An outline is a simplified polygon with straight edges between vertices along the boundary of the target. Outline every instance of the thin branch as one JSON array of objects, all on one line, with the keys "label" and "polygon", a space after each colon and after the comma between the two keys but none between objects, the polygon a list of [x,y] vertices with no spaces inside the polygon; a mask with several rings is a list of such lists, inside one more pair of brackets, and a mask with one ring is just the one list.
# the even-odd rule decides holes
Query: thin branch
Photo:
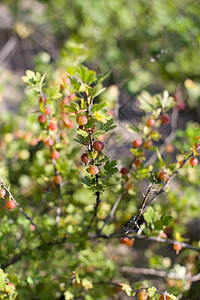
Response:
[{"label": "thin branch", "polygon": [[18,40],[16,36],[11,36],[2,49],[1,48],[0,55],[0,64],[7,58],[14,49],[16,47]]},{"label": "thin branch", "polygon": [[16,200],[10,191],[9,188],[7,188],[3,182],[1,182],[1,186],[7,191],[10,197],[10,199],[14,201],[16,205],[19,209],[22,214],[26,217],[35,228],[39,235],[42,240],[44,241],[43,237],[41,232],[36,224],[21,207],[20,205]]},{"label": "thin branch", "polygon": [[124,265],[121,269],[121,271],[126,273],[130,273],[134,276],[136,274],[142,275],[140,274],[154,276],[158,277],[174,279],[179,280],[185,280],[194,282],[200,280],[200,273],[196,274],[198,275],[190,276],[185,276],[181,275],[181,276],[175,273],[170,272],[170,273],[167,272],[154,269],[142,268],[133,268],[125,266]]}]

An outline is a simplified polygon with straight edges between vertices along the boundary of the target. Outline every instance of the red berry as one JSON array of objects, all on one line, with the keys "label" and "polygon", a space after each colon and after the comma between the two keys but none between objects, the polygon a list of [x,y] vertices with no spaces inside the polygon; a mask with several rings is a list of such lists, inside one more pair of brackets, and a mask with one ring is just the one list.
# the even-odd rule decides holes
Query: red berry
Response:
[{"label": "red berry", "polygon": [[141,166],[142,162],[143,161],[139,158],[136,158],[134,162],[134,163],[137,169],[138,168]]},{"label": "red berry", "polygon": [[96,175],[99,171],[98,167],[94,165],[91,165],[88,169],[89,173],[92,175]]},{"label": "red berry", "polygon": [[169,296],[165,294],[165,298],[164,299],[164,295],[160,295],[159,300],[165,300],[163,299],[170,300],[171,300],[171,296],[170,298]]},{"label": "red berry", "polygon": [[144,143],[144,147],[147,149],[151,147],[152,147],[153,143],[151,140],[146,140]]},{"label": "red berry", "polygon": [[9,210],[10,210],[14,209],[16,205],[14,201],[9,199],[8,201],[7,199],[6,205]]},{"label": "red berry", "polygon": [[58,127],[56,123],[52,122],[49,124],[49,129],[52,131],[56,130]]},{"label": "red berry", "polygon": [[137,139],[133,141],[133,144],[134,148],[138,148],[142,145],[142,141]]},{"label": "red berry", "polygon": [[127,167],[121,167],[123,168],[119,171],[123,174],[121,175],[127,175],[129,172],[129,168]]},{"label": "red berry", "polygon": [[170,117],[166,114],[162,114],[160,118],[161,122],[161,123],[165,125],[165,124],[169,124],[170,122]]},{"label": "red berry", "polygon": [[192,158],[191,158],[189,162],[192,167],[196,166],[198,163],[198,159],[194,157]]},{"label": "red berry", "polygon": [[55,152],[54,150],[51,154],[51,157],[56,160],[60,157],[60,153],[59,152],[55,150]]},{"label": "red berry", "polygon": [[155,126],[156,121],[154,119],[150,118],[149,118],[146,123],[147,126],[151,127]]},{"label": "red berry", "polygon": [[43,122],[44,124],[46,120],[46,116],[42,115],[38,116],[38,119],[39,123],[43,124]]},{"label": "red berry", "polygon": [[64,120],[65,127],[69,129],[73,128],[74,124],[73,121],[69,120],[65,119],[67,120]]},{"label": "red berry", "polygon": [[85,115],[79,115],[76,119],[77,123],[82,126],[86,125],[88,122],[88,117]]},{"label": "red berry", "polygon": [[81,157],[81,161],[85,164],[87,164],[91,161],[90,160],[88,157],[88,153],[83,153]]},{"label": "red berry", "polygon": [[61,184],[62,182],[62,177],[60,175],[56,175],[54,178],[54,183],[57,184]]},{"label": "red berry", "polygon": [[49,107],[45,107],[44,110],[44,114],[46,115],[50,115],[51,113],[51,108]]},{"label": "red berry", "polygon": [[0,188],[0,198],[4,199],[5,195],[6,195],[6,191],[2,188],[1,190]]},{"label": "red berry", "polygon": [[133,246],[134,242],[134,239],[130,239],[127,237],[122,237],[124,238],[120,238],[120,244],[124,244],[130,247]]},{"label": "red berry", "polygon": [[175,243],[173,246],[173,248],[176,252],[176,254],[180,254],[179,253],[182,249],[182,245],[179,243]]},{"label": "red berry", "polygon": [[47,98],[45,97],[42,98],[41,96],[39,99],[39,103],[43,102],[44,100],[45,104],[47,102]]},{"label": "red berry", "polygon": [[166,181],[168,178],[168,174],[165,172],[160,172],[159,174],[159,178],[164,181]]},{"label": "red berry", "polygon": [[147,300],[148,298],[148,294],[146,290],[144,289],[140,291],[137,295],[138,299],[141,300]]},{"label": "red berry", "polygon": [[99,152],[103,150],[104,148],[104,143],[100,141],[97,141],[93,143],[93,148],[94,150]]},{"label": "red berry", "polygon": [[54,140],[49,137],[45,138],[42,139],[42,140],[45,144],[47,146],[53,146],[54,144]]},{"label": "red berry", "polygon": [[185,102],[181,101],[177,103],[177,108],[180,110],[184,110],[185,108]]}]

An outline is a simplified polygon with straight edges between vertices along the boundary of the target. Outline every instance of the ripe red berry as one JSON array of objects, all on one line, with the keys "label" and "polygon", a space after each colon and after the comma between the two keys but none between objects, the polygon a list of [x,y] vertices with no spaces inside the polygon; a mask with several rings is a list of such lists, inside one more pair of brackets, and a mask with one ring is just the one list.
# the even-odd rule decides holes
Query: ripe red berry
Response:
[{"label": "ripe red berry", "polygon": [[81,161],[85,164],[87,164],[91,161],[90,160],[88,157],[88,153],[83,153],[81,157]]},{"label": "ripe red berry", "polygon": [[60,153],[56,150],[51,153],[51,157],[56,160],[60,157]]},{"label": "ripe red berry", "polygon": [[198,163],[198,159],[194,157],[192,157],[189,162],[192,167],[196,166]]},{"label": "ripe red berry", "polygon": [[79,115],[76,119],[77,123],[82,126],[86,125],[88,122],[88,117],[85,115]]},{"label": "ripe red berry", "polygon": [[120,244],[124,244],[128,246],[129,247],[133,246],[134,242],[134,239],[130,239],[127,237],[122,237],[124,238],[120,238]]},{"label": "ripe red berry", "polygon": [[44,110],[44,114],[46,115],[50,115],[51,113],[51,108],[49,107],[45,107]]},{"label": "ripe red berry", "polygon": [[0,198],[4,199],[5,195],[6,195],[6,191],[2,188],[1,190],[0,188]]},{"label": "ripe red berry", "polygon": [[152,147],[153,143],[151,140],[146,140],[144,143],[144,147],[147,149],[151,147]]},{"label": "ripe red berry", "polygon": [[56,130],[58,127],[56,123],[52,122],[49,124],[49,129],[52,131]]},{"label": "ripe red berry", "polygon": [[159,178],[164,181],[166,181],[168,178],[168,174],[165,172],[160,172],[159,174]]},{"label": "ripe red berry", "polygon": [[133,141],[133,146],[134,148],[138,148],[142,145],[142,141],[137,139]]},{"label": "ripe red berry", "polygon": [[91,165],[88,169],[89,173],[92,175],[96,175],[99,171],[98,167],[94,165]]},{"label": "ripe red berry", "polygon": [[154,119],[150,118],[149,118],[146,123],[147,126],[151,127],[155,126],[156,121]]},{"label": "ripe red berry", "polygon": [[53,146],[54,144],[54,140],[49,137],[45,138],[42,139],[42,140],[45,144],[47,146]]},{"label": "ripe red berry", "polygon": [[129,172],[129,168],[127,167],[122,167],[120,171],[122,174],[123,175],[127,175]]},{"label": "ripe red berry", "polygon": [[97,141],[93,143],[93,148],[94,150],[99,152],[103,150],[104,148],[104,143],[100,141]]},{"label": "ripe red berry", "polygon": [[42,124],[45,123],[46,119],[46,117],[47,116],[42,115],[38,116],[38,122]]},{"label": "ripe red berry", "polygon": [[7,199],[6,205],[9,210],[10,210],[14,209],[16,205],[14,201],[9,199],[8,201]]},{"label": "ripe red berry", "polygon": [[170,117],[166,114],[162,114],[160,118],[161,122],[163,125],[171,123],[170,122]]}]

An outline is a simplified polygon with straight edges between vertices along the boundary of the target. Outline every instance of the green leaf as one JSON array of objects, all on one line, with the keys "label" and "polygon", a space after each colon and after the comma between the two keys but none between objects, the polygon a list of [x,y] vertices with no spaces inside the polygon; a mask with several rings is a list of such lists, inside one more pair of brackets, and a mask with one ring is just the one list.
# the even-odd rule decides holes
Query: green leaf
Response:
[{"label": "green leaf", "polygon": [[82,280],[82,284],[85,289],[93,289],[94,287],[92,283],[92,282],[85,278],[83,279]]},{"label": "green leaf", "polygon": [[104,170],[109,174],[107,175],[112,175],[117,172],[118,172],[117,164],[116,160],[112,160],[114,161],[107,161],[104,166]]},{"label": "green leaf", "polygon": [[75,76],[69,76],[70,81],[75,91],[79,92],[80,90],[81,84]]},{"label": "green leaf", "polygon": [[163,217],[162,215],[161,221],[162,219],[163,226],[169,227],[168,226],[173,222],[174,218],[171,216],[164,215]]},{"label": "green leaf", "polygon": [[126,284],[121,284],[121,289],[129,296],[133,295],[132,294],[132,287],[131,289],[130,285]]},{"label": "green leaf", "polygon": [[97,78],[97,82],[98,84],[103,82],[111,73],[111,70],[105,73],[100,73],[96,76]]},{"label": "green leaf", "polygon": [[0,271],[0,291],[2,291],[6,285],[6,280],[7,274],[5,273],[4,272],[1,268]]},{"label": "green leaf", "polygon": [[80,129],[77,130],[78,134],[79,135],[83,136],[85,138],[89,136],[89,133],[84,130]]},{"label": "green leaf", "polygon": [[78,104],[78,103],[71,102],[70,105],[64,105],[64,106],[68,112],[74,112],[74,113],[80,110],[80,108]]},{"label": "green leaf", "polygon": [[47,93],[50,99],[54,100],[58,100],[62,95],[60,92],[60,87],[58,86],[51,86],[47,89]]},{"label": "green leaf", "polygon": [[78,134],[76,137],[75,139],[74,137],[74,141],[79,143],[83,145],[87,144],[89,141],[89,136],[88,136],[85,138],[82,136]]},{"label": "green leaf", "polygon": [[69,300],[74,299],[74,298],[73,294],[69,291],[65,291],[64,296],[65,296],[65,300]]},{"label": "green leaf", "polygon": [[147,223],[153,223],[154,214],[154,210],[151,206],[147,208],[149,209],[143,214],[144,218]]},{"label": "green leaf", "polygon": [[154,297],[156,293],[157,289],[154,287],[149,288],[147,290],[149,298],[150,297]]},{"label": "green leaf", "polygon": [[106,121],[112,118],[109,114],[106,113],[106,111],[102,111],[100,114],[100,112],[96,112],[95,110],[94,114],[95,118],[99,121],[103,123],[104,123],[108,122]]},{"label": "green leaf", "polygon": [[97,130],[93,135],[93,137],[98,137],[106,133],[105,132],[104,130]]},{"label": "green leaf", "polygon": [[97,122],[97,124],[96,124],[99,130],[105,130],[103,131],[107,132],[117,127],[116,125],[113,125],[114,121],[111,117],[111,119],[106,122],[107,123]]},{"label": "green leaf", "polygon": [[161,165],[162,166],[166,165],[165,164],[162,159],[162,157],[159,151],[158,147],[156,147],[156,152]]},{"label": "green leaf", "polygon": [[92,70],[90,70],[86,67],[82,65],[80,65],[76,68],[75,68],[78,75],[79,75],[83,82],[89,84],[87,85],[91,85],[96,79],[96,72]]},{"label": "green leaf", "polygon": [[132,126],[129,124],[128,124],[125,126],[129,129],[127,130],[137,133],[141,130],[137,127],[139,126],[134,125]]},{"label": "green leaf", "polygon": [[93,99],[98,96],[106,90],[106,88],[101,85],[97,85],[89,89],[89,93],[92,98]]},{"label": "green leaf", "polygon": [[93,105],[92,110],[94,112],[100,111],[101,110],[107,106],[109,104],[106,102],[102,102],[104,103],[95,104]]}]

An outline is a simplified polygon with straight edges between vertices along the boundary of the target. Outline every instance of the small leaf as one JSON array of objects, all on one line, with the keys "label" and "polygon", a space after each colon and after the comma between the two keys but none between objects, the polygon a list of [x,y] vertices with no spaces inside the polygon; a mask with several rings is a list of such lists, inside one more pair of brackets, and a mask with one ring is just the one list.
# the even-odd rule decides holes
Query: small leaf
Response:
[{"label": "small leaf", "polygon": [[154,211],[154,210],[151,206],[147,208],[149,209],[143,214],[144,216],[145,221],[148,223],[153,223]]},{"label": "small leaf", "polygon": [[157,289],[154,287],[149,288],[147,290],[149,298],[150,297],[154,297],[156,293]]},{"label": "small leaf", "polygon": [[80,90],[81,84],[75,76],[69,76],[70,81],[75,91],[79,92]]},{"label": "small leaf", "polygon": [[89,133],[84,130],[80,129],[77,130],[77,131],[79,135],[83,136],[85,138],[89,136]]},{"label": "small leaf", "polygon": [[91,185],[91,179],[87,176],[86,176],[80,180],[83,185],[85,188],[89,188]]},{"label": "small leaf", "polygon": [[65,300],[69,300],[74,299],[74,298],[73,294],[69,291],[65,291],[64,296],[65,296]]},{"label": "small leaf", "polygon": [[4,272],[1,268],[0,270],[0,290],[1,292],[4,288],[6,284],[6,280],[7,274],[5,273]]},{"label": "small leaf", "polygon": [[86,289],[93,289],[94,287],[92,283],[92,282],[85,278],[82,280],[82,286]]},{"label": "small leaf", "polygon": [[118,172],[118,168],[116,167],[117,163],[116,160],[112,160],[114,161],[109,162],[111,161],[107,161],[104,166],[105,171],[107,171],[108,175],[112,175],[117,172]]}]

